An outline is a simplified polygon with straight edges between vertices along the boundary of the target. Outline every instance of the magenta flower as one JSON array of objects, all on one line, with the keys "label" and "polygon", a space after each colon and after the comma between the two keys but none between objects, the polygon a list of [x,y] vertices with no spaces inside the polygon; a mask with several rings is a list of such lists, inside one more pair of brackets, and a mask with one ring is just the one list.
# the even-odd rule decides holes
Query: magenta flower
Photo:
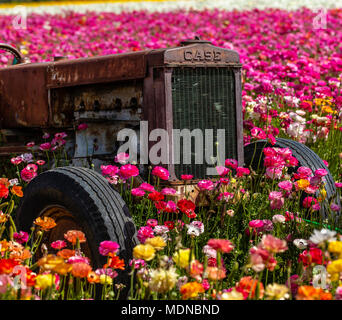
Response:
[{"label": "magenta flower", "polygon": [[161,191],[162,194],[165,195],[175,195],[177,191],[175,189],[171,188],[163,188]]},{"label": "magenta flower", "polygon": [[104,241],[100,243],[99,249],[99,253],[104,256],[113,255],[114,255],[119,251],[120,247],[121,246],[117,243],[113,241]]},{"label": "magenta flower", "polygon": [[139,175],[139,171],[137,167],[133,165],[129,164],[125,164],[127,165],[123,165],[119,170],[119,175],[125,180]]},{"label": "magenta flower", "polygon": [[278,187],[285,191],[290,192],[292,190],[293,186],[293,185],[290,181],[286,180],[285,180],[283,181],[282,181],[278,183]]},{"label": "magenta flower", "polygon": [[119,170],[120,169],[116,166],[110,165],[101,165],[101,169],[102,175],[114,176],[118,174]]},{"label": "magenta flower", "polygon": [[137,235],[138,240],[143,244],[146,240],[148,238],[152,238],[154,237],[154,233],[152,228],[149,226],[145,226],[147,227],[142,227],[138,230]]},{"label": "magenta flower", "polygon": [[21,244],[26,243],[28,240],[29,236],[27,232],[21,231],[19,233],[15,232],[13,233],[13,237],[15,241]]},{"label": "magenta flower", "polygon": [[131,191],[131,193],[133,196],[142,197],[145,195],[145,191],[139,188],[133,188]]},{"label": "magenta flower", "polygon": [[193,177],[193,175],[183,174],[182,176],[181,174],[181,179],[184,180],[191,180]]},{"label": "magenta flower", "polygon": [[169,178],[169,171],[166,169],[162,167],[158,166],[154,167],[151,173],[152,175],[156,176],[162,180],[168,180]]},{"label": "magenta flower", "polygon": [[155,190],[154,186],[151,185],[151,184],[144,182],[138,187],[141,189],[148,192],[154,192]]},{"label": "magenta flower", "polygon": [[40,145],[40,150],[45,151],[47,151],[51,149],[51,143],[47,142]]},{"label": "magenta flower", "polygon": [[59,240],[55,241],[51,243],[51,247],[57,250],[60,250],[66,247],[67,245],[65,241],[63,240]]},{"label": "magenta flower", "polygon": [[201,190],[212,190],[214,187],[214,183],[210,180],[202,180],[200,181],[199,181],[197,185],[200,189]]},{"label": "magenta flower", "polygon": [[115,156],[114,161],[121,164],[126,164],[128,162],[129,158],[129,154],[123,152],[116,155],[118,156]]},{"label": "magenta flower", "polygon": [[85,123],[82,123],[77,126],[77,130],[82,131],[87,129],[88,127],[89,126]]}]

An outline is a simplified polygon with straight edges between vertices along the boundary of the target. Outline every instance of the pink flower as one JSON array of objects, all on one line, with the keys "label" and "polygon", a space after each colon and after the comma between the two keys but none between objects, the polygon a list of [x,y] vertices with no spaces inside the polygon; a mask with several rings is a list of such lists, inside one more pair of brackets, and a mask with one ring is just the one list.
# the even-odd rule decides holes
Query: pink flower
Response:
[{"label": "pink flower", "polygon": [[225,166],[228,167],[232,168],[233,169],[237,169],[238,165],[238,161],[234,159],[226,159],[225,162]]},{"label": "pink flower", "polygon": [[65,241],[61,240],[56,240],[58,241],[55,241],[51,243],[51,247],[57,250],[60,250],[66,247],[67,245]]},{"label": "pink flower", "polygon": [[15,165],[19,165],[22,161],[23,163],[23,159],[19,156],[17,157],[11,158],[11,163]]},{"label": "pink flower", "polygon": [[278,187],[288,192],[290,192],[292,190],[293,186],[293,184],[289,181],[287,180],[283,180],[285,181],[282,181],[278,183]]},{"label": "pink flower", "polygon": [[278,253],[283,252],[287,250],[287,243],[286,241],[275,237],[269,234],[263,236],[260,244],[262,248],[270,252],[271,253]]},{"label": "pink flower", "polygon": [[280,179],[282,177],[283,173],[283,172],[282,168],[272,167],[267,167],[266,169],[265,176],[273,180],[274,179]]},{"label": "pink flower", "polygon": [[67,261],[68,264],[83,263],[90,264],[90,262],[89,258],[88,258],[84,256],[79,255],[75,255],[75,256],[70,257]]},{"label": "pink flower", "polygon": [[119,168],[117,166],[109,165],[101,165],[101,169],[102,175],[114,176],[119,173]]},{"label": "pink flower", "polygon": [[146,225],[152,228],[158,225],[158,221],[155,219],[148,219],[146,224],[148,224]]},{"label": "pink flower", "polygon": [[260,128],[256,127],[255,127],[251,129],[251,136],[257,139],[266,139],[267,137],[266,133]]},{"label": "pink flower", "polygon": [[104,256],[113,255],[115,255],[118,251],[120,247],[121,246],[117,243],[113,241],[104,241],[100,243],[99,249],[99,253]]},{"label": "pink flower", "polygon": [[199,181],[197,185],[200,189],[201,190],[212,190],[214,187],[214,183],[210,180],[202,180],[200,181]]},{"label": "pink flower", "polygon": [[127,165],[123,165],[119,170],[119,175],[125,180],[139,175],[139,171],[137,167],[133,165],[129,164],[125,164]]},{"label": "pink flower", "polygon": [[247,168],[239,167],[237,168],[236,169],[236,176],[238,177],[242,177],[242,176],[250,174],[250,170]]},{"label": "pink flower", "polygon": [[155,167],[154,167],[151,173],[153,173],[151,174],[158,177],[162,180],[168,180],[169,178],[169,171],[166,169],[162,167],[158,166],[157,166]]},{"label": "pink flower", "polygon": [[37,160],[36,163],[37,165],[41,166],[45,164],[45,161],[43,160]]},{"label": "pink flower", "polygon": [[31,180],[37,176],[37,172],[36,171],[28,170],[26,167],[23,169],[22,170],[20,174],[21,174],[21,178],[26,182],[30,182]]},{"label": "pink flower", "polygon": [[223,252],[224,253],[228,253],[232,250],[234,249],[234,245],[231,242],[231,241],[224,239],[210,239],[207,244],[209,246],[217,251]]},{"label": "pink flower", "polygon": [[191,180],[193,177],[193,175],[183,174],[182,176],[181,174],[181,179],[184,180]]},{"label": "pink flower", "polygon": [[82,123],[78,125],[77,130],[82,131],[82,130],[86,130],[88,127],[89,126],[85,123]]},{"label": "pink flower", "polygon": [[327,170],[323,169],[317,169],[314,174],[316,176],[320,178],[321,178],[327,175],[328,174]]},{"label": "pink flower", "polygon": [[162,194],[165,195],[172,195],[176,194],[177,191],[175,189],[171,188],[163,188],[161,191]]},{"label": "pink flower", "polygon": [[151,184],[144,182],[138,187],[141,189],[145,191],[151,192],[155,191],[154,185],[153,187]]},{"label": "pink flower", "polygon": [[306,197],[305,197],[303,201],[303,207],[305,208],[309,208],[316,204],[318,204],[318,201],[314,198],[310,196]]},{"label": "pink flower", "polygon": [[27,148],[31,148],[35,146],[35,142],[31,141],[33,142],[28,142],[26,145]]},{"label": "pink flower", "polygon": [[147,227],[142,227],[138,230],[137,235],[138,240],[143,244],[146,240],[148,238],[152,238],[154,237],[154,233],[152,228],[149,226],[145,226]]},{"label": "pink flower", "polygon": [[129,158],[129,154],[123,152],[116,155],[118,156],[115,156],[114,161],[121,164],[126,164],[128,162]]},{"label": "pink flower", "polygon": [[131,191],[131,193],[133,196],[142,197],[145,195],[145,191],[139,188],[133,188]]},{"label": "pink flower", "polygon": [[29,236],[27,232],[21,231],[19,233],[15,232],[13,233],[13,237],[15,241],[21,244],[26,243],[28,240]]},{"label": "pink flower", "polygon": [[232,199],[233,199],[234,195],[233,193],[225,192],[223,193],[222,193],[219,195],[217,199],[220,201],[222,200],[226,202],[227,202]]},{"label": "pink flower", "polygon": [[216,169],[218,173],[218,175],[222,177],[227,175],[229,173],[229,169],[223,166],[217,166]]},{"label": "pink flower", "polygon": [[281,192],[276,191],[272,191],[271,193],[270,191],[269,197],[271,210],[280,209],[282,208],[284,204],[284,200],[283,193]]},{"label": "pink flower", "polygon": [[249,227],[252,228],[261,228],[264,224],[265,223],[261,220],[255,219],[257,220],[251,220],[249,223]]},{"label": "pink flower", "polygon": [[40,145],[40,150],[45,151],[47,151],[51,149],[51,143],[47,142]]}]

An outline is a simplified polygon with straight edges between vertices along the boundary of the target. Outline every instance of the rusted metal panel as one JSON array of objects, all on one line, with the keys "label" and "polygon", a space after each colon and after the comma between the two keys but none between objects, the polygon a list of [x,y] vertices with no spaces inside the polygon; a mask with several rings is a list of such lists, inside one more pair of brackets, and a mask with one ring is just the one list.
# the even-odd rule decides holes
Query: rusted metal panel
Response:
[{"label": "rusted metal panel", "polygon": [[144,78],[146,74],[146,66],[145,55],[150,51],[143,51],[134,53],[120,54],[71,60],[63,60],[49,64],[47,68],[47,88],[53,88],[86,84],[95,83],[102,83],[120,80],[124,80]]},{"label": "rusted metal panel", "polygon": [[[50,100],[50,125],[61,127],[74,125],[74,121],[113,121],[141,119],[143,94],[143,85],[142,80],[125,81],[109,83],[94,84],[79,86],[67,87],[51,89]],[[75,117],[77,111],[77,120]]]},{"label": "rusted metal panel", "polygon": [[46,86],[46,64],[24,64],[12,66],[6,68],[0,69],[0,126],[3,128],[28,127],[46,127],[48,123],[47,93]]}]

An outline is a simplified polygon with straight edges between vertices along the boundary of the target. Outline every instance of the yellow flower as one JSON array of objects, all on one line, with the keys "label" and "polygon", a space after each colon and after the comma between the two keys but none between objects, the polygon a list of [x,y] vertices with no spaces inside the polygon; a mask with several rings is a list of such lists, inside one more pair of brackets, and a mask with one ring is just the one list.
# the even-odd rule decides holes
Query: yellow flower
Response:
[{"label": "yellow flower", "polygon": [[231,178],[230,182],[233,184],[236,183],[236,179],[235,178]]},{"label": "yellow flower", "polygon": [[237,291],[235,288],[230,292],[225,292],[220,295],[220,299],[223,300],[244,300],[244,297],[242,293]]},{"label": "yellow flower", "polygon": [[134,258],[138,259],[142,259],[148,261],[152,260],[155,256],[155,249],[152,245],[148,244],[140,244],[133,248],[133,254]]},{"label": "yellow flower", "polygon": [[319,202],[322,202],[326,199],[327,193],[325,189],[325,188],[321,189],[320,190],[320,194],[317,199],[318,199]]},{"label": "yellow flower", "polygon": [[340,241],[331,241],[328,246],[328,251],[334,253],[338,253],[342,259],[341,255],[342,257],[342,242]]},{"label": "yellow flower", "polygon": [[190,249],[188,248],[186,249],[179,249],[177,253],[176,251],[173,256],[173,260],[176,264],[178,266],[182,268],[186,268],[189,266],[190,260]]},{"label": "yellow flower", "polygon": [[45,270],[51,270],[55,271],[54,269],[59,265],[63,264],[65,263],[63,258],[59,256],[56,256],[52,254],[50,254],[46,256],[37,261],[38,266],[42,267],[44,271]]},{"label": "yellow flower", "polygon": [[173,289],[176,284],[178,276],[174,267],[171,267],[171,268],[167,270],[163,269],[155,269],[150,271],[150,276],[149,287],[152,291],[160,293],[164,293],[172,289]]},{"label": "yellow flower", "polygon": [[104,284],[111,285],[113,282],[112,278],[107,275],[103,274],[101,274],[99,278],[100,278],[100,283],[104,285]]},{"label": "yellow flower", "polygon": [[271,284],[267,285],[265,293],[266,297],[267,297],[266,300],[281,300],[288,299],[289,297],[289,290],[287,287],[287,286],[274,283],[275,284]]},{"label": "yellow flower", "polygon": [[36,277],[36,283],[35,288],[43,290],[51,286],[55,283],[55,276],[51,274],[41,274]]},{"label": "yellow flower", "polygon": [[342,272],[342,259],[338,259],[338,260],[333,261],[327,266],[327,270],[329,274],[334,274]]},{"label": "yellow flower", "polygon": [[20,50],[20,51],[23,55],[27,55],[28,53],[28,51],[27,50],[23,48],[23,49]]},{"label": "yellow flower", "polygon": [[165,241],[162,237],[158,236],[155,237],[146,239],[145,244],[148,244],[154,247],[154,249],[158,251],[163,249],[166,245]]},{"label": "yellow flower", "polygon": [[297,185],[300,190],[303,190],[310,186],[310,182],[308,180],[304,179],[301,179],[297,181]]}]

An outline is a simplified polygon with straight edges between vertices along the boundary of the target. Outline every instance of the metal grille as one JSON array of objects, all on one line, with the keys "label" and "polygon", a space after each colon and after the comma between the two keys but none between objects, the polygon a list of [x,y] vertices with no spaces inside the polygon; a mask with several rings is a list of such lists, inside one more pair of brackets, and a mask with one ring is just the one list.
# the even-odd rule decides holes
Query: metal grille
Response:
[{"label": "metal grille", "polygon": [[[232,158],[237,159],[236,115],[234,71],[230,68],[210,68],[200,67],[196,68],[185,67],[181,68],[174,68],[172,75],[172,95],[173,117],[173,129],[188,129],[191,131],[195,129],[201,129],[203,133],[203,140],[204,142],[205,129],[213,129],[213,144],[214,156],[217,156],[215,143],[217,140],[217,129],[225,129],[225,158]],[[185,152],[190,152],[191,164],[184,164],[183,139],[179,139],[178,149],[180,152],[180,164],[175,164],[175,171],[177,178],[182,174],[192,174],[195,179],[204,179],[207,175],[207,167],[215,167],[206,161],[205,154],[203,156],[203,164],[195,164],[196,149],[195,146],[195,138],[191,139],[191,150],[185,150]],[[205,153],[206,147],[202,153]],[[220,162],[225,161],[220,159]]]}]

